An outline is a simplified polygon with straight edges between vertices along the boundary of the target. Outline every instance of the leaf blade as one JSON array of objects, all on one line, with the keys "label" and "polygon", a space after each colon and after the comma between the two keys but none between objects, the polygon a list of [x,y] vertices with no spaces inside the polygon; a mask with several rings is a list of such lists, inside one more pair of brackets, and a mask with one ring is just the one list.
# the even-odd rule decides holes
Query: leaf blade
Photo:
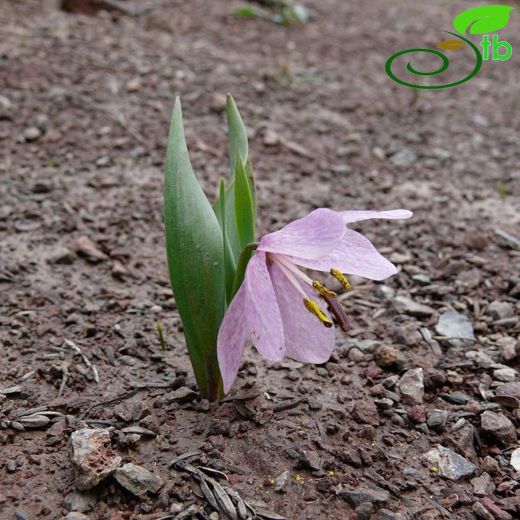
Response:
[{"label": "leaf blade", "polygon": [[249,155],[248,141],[246,129],[241,116],[231,94],[227,94],[226,108],[230,150],[230,177],[233,181],[235,173],[237,157],[240,156],[244,162],[247,162]]},{"label": "leaf blade", "polygon": [[219,196],[214,206],[215,213],[219,222],[222,232],[223,239],[225,274],[226,298],[228,304],[231,300],[231,295],[235,274],[236,264],[231,246],[227,235],[226,216],[226,190],[224,180],[221,180],[219,188]]},{"label": "leaf blade", "polygon": [[221,391],[221,381],[216,353],[216,341],[220,325],[225,311],[224,258],[222,233],[216,216],[193,172],[185,139],[180,101],[177,97],[173,110],[168,139],[164,186],[164,217],[168,266],[172,288],[182,322],[190,357],[201,393],[205,398],[216,398]]},{"label": "leaf blade", "polygon": [[240,156],[238,156],[236,161],[235,184],[234,194],[235,198],[235,219],[237,226],[239,241],[241,250],[250,243],[254,242],[255,236],[255,213],[253,197],[251,191],[251,185],[244,165]]}]

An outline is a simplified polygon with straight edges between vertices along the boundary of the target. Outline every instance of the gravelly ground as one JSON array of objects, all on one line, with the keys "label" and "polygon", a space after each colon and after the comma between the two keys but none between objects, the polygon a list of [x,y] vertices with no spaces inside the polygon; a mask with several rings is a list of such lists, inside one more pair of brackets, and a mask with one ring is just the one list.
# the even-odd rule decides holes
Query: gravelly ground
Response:
[{"label": "gravelly ground", "polygon": [[[159,518],[191,511],[206,519],[212,510],[188,472],[167,467],[177,455],[198,450],[196,464],[217,468],[229,475],[230,486],[251,504],[290,519],[515,518],[520,512],[520,474],[510,465],[519,427],[520,193],[518,12],[500,35],[513,44],[513,58],[505,63],[488,62],[472,81],[455,89],[419,93],[392,83],[383,70],[388,55],[404,48],[436,45],[457,12],[475,5],[470,2],[354,1],[306,2],[313,18],[307,25],[284,28],[260,21],[237,20],[229,15],[236,2],[192,0],[134,17],[99,14],[93,17],[63,13],[50,2],[7,0],[0,7],[0,325],[0,518],[63,518],[72,507],[93,519]],[[223,95],[232,91],[250,131],[252,155],[259,187],[259,230],[272,230],[318,206],[347,209],[407,207],[416,213],[410,222],[369,222],[358,227],[401,268],[399,274],[384,284],[353,279],[354,290],[343,300],[350,318],[350,332],[337,335],[338,350],[324,366],[304,366],[290,360],[270,368],[250,350],[229,400],[212,406],[197,400],[166,272],[162,224],[162,171],[168,122],[174,96],[181,95],[193,166],[210,197],[227,167]],[[124,460],[153,470],[165,485],[138,498],[110,477],[85,496],[76,494],[69,448],[71,433],[85,425],[111,429],[112,449]],[[37,428],[20,431],[12,427],[28,409],[40,406],[64,414]],[[458,319],[476,337],[466,342],[444,337]],[[435,459],[439,445],[465,457],[444,465]],[[155,329],[157,319],[164,325],[169,350],[161,350]],[[72,341],[98,370],[99,384],[87,363],[65,340]],[[139,435],[121,431],[133,425],[155,433]]]}]

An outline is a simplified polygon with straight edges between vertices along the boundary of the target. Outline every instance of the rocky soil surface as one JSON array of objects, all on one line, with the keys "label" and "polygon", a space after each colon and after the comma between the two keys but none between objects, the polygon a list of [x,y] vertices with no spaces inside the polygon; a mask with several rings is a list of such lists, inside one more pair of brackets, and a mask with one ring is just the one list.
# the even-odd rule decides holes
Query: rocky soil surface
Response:
[{"label": "rocky soil surface", "polygon": [[[429,519],[511,520],[520,516],[520,172],[519,13],[513,12],[510,25],[499,33],[513,45],[513,58],[506,63],[486,62],[477,77],[457,88],[425,93],[399,86],[387,77],[383,67],[389,54],[405,48],[435,45],[456,13],[475,4],[468,2],[306,0],[311,19],[304,25],[284,27],[260,20],[238,20],[230,14],[239,1],[119,2],[137,11],[94,12],[92,16],[61,11],[53,1],[5,0],[0,5],[0,513],[2,519],[128,520],[257,518],[382,520]],[[168,124],[174,96],[181,95],[192,163],[208,195],[213,196],[227,163],[224,104],[226,91],[234,94],[250,132],[251,153],[258,183],[260,230],[273,230],[321,205],[339,209],[413,209],[414,219],[404,222],[367,222],[358,226],[399,268],[400,273],[383,284],[352,278],[353,290],[342,299],[350,320],[348,333],[337,332],[337,349],[328,363],[317,367],[288,360],[270,367],[249,349],[232,393],[217,405],[198,400],[167,275],[162,224],[162,173]],[[162,324],[167,344],[159,342],[157,322]]]}]

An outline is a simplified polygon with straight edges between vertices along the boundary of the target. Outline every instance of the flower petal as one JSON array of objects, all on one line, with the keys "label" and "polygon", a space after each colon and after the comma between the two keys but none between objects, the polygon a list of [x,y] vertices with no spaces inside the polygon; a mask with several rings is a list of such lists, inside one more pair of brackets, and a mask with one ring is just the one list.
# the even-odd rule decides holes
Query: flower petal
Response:
[{"label": "flower petal", "polygon": [[325,208],[320,208],[313,211],[304,217],[290,223],[280,230],[266,235],[261,239],[258,251],[270,252],[310,259],[316,259],[326,254],[332,249],[338,246],[343,235],[345,227],[342,217],[338,212]]},{"label": "flower petal", "polygon": [[399,209],[398,210],[380,211],[345,211],[339,212],[345,224],[370,219],[406,219],[410,218],[413,214],[410,210]]},{"label": "flower petal", "polygon": [[258,251],[249,262],[246,272],[245,281],[248,297],[246,307],[247,319],[250,329],[252,342],[261,355],[268,360],[274,362],[280,361],[285,356],[285,346],[282,319],[270,275],[268,271],[266,260],[266,253]]},{"label": "flower petal", "polygon": [[361,234],[347,228],[340,246],[327,255],[315,260],[293,257],[291,260],[298,265],[315,270],[328,271],[334,267],[347,274],[352,274],[375,280],[382,280],[397,273],[396,267],[378,252],[371,242]]},{"label": "flower petal", "polygon": [[[274,263],[269,268],[283,322],[285,341],[288,356],[301,362],[322,363],[328,360],[335,346],[335,334],[334,327],[327,328],[313,315],[304,307],[302,295]],[[317,297],[306,287],[302,287],[312,300]],[[326,305],[319,304],[327,315]]]},{"label": "flower petal", "polygon": [[246,284],[242,284],[232,301],[225,315],[220,328],[217,340],[217,354],[220,370],[224,385],[224,392],[227,393],[230,389],[237,375],[245,345],[250,333],[246,318],[247,294]]}]

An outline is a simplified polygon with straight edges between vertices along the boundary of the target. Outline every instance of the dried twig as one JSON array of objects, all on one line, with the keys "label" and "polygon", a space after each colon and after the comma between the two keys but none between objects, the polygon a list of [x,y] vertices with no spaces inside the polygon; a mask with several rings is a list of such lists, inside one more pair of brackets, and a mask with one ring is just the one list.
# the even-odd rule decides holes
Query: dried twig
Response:
[{"label": "dried twig", "polygon": [[99,377],[98,372],[96,368],[90,361],[87,357],[76,344],[69,340],[65,338],[64,344],[80,355],[82,359],[85,364],[91,371],[95,382],[99,384]]},{"label": "dried twig", "polygon": [[[210,468],[192,465],[188,460],[199,456],[199,452],[191,452],[179,456],[170,463],[170,467],[174,466],[178,469],[185,471],[191,474],[194,479],[198,481],[204,498],[211,507],[217,511],[221,512],[227,518],[234,520],[263,519],[280,520],[286,520],[282,517],[272,512],[257,511],[247,502],[241,497],[237,491],[227,486],[223,486],[205,473],[209,473],[218,478],[228,478],[224,473]],[[176,519],[181,518],[177,515]]]},{"label": "dried twig", "polygon": [[102,401],[97,402],[88,407],[85,412],[84,412],[79,416],[81,420],[84,420],[87,415],[94,409],[100,406],[115,404],[128,398],[132,397],[139,392],[138,388],[131,390],[119,395],[114,398],[108,400]]}]

